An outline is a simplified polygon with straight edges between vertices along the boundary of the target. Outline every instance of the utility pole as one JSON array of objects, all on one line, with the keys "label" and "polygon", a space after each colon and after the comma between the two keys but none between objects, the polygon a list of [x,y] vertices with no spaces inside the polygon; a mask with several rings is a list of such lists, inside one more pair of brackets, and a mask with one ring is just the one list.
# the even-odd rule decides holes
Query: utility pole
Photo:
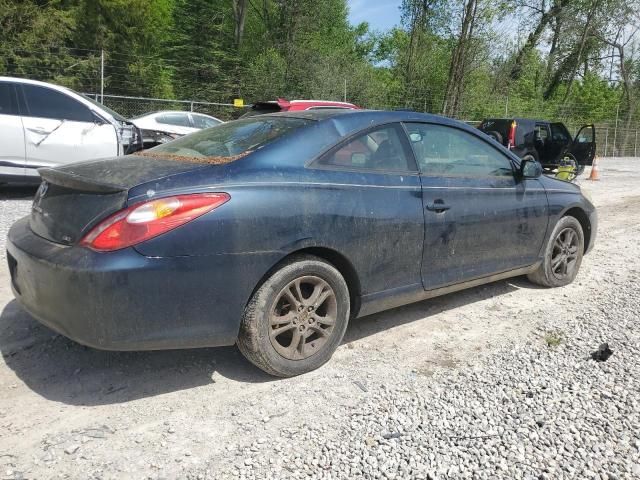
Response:
[{"label": "utility pole", "polygon": [[101,74],[100,99],[100,103],[104,104],[104,51],[105,50],[101,49]]},{"label": "utility pole", "polygon": [[505,117],[508,117],[508,112],[509,100],[509,96],[507,93],[505,108]]}]

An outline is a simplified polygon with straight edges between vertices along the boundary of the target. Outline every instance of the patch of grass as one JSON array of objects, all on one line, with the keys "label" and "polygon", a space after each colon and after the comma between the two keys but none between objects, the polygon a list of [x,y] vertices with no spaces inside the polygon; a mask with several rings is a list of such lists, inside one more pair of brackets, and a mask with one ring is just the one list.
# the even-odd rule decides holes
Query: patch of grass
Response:
[{"label": "patch of grass", "polygon": [[564,340],[564,334],[560,331],[549,331],[544,336],[544,340],[549,348],[554,348],[560,345]]}]

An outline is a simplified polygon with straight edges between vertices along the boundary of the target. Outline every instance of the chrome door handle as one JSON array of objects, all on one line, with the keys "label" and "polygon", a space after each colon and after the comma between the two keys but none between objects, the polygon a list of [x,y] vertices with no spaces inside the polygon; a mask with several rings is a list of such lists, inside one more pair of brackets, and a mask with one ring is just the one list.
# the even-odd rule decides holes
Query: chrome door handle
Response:
[{"label": "chrome door handle", "polygon": [[450,206],[441,201],[434,201],[436,202],[426,204],[426,209],[430,211],[433,211],[437,213],[441,213],[451,208]]}]

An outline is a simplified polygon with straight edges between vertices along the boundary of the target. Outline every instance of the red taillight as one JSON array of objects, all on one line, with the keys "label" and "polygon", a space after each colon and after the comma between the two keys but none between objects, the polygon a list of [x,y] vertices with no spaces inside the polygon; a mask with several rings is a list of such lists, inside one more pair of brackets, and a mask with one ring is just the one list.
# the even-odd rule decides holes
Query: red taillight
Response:
[{"label": "red taillight", "polygon": [[80,244],[97,251],[112,251],[128,247],[150,239],[180,226],[216,208],[230,200],[230,195],[226,193],[204,193],[198,194],[181,195],[157,199],[134,205],[110,216],[95,227],[81,240]]},{"label": "red taillight", "polygon": [[517,123],[513,121],[510,126],[508,133],[508,141],[507,148],[511,149],[515,146],[515,142]]}]

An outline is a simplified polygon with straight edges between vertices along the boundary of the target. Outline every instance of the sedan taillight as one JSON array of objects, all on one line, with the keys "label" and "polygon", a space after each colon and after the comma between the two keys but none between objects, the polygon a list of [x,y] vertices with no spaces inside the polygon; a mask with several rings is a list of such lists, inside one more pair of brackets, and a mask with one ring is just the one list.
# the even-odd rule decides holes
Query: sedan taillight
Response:
[{"label": "sedan taillight", "polygon": [[81,240],[80,244],[97,251],[114,251],[137,244],[163,234],[215,209],[230,200],[230,195],[226,193],[201,193],[167,197],[149,201],[131,206],[112,215],[97,225]]}]

